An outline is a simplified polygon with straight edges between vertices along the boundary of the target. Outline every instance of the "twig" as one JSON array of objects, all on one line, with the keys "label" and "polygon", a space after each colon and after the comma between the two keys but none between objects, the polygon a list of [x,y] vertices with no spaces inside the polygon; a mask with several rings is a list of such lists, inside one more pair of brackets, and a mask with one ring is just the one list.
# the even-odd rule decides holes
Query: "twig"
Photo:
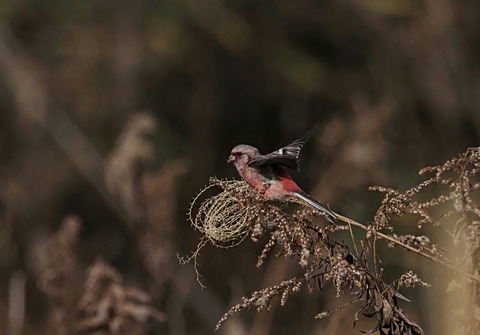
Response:
[{"label": "twig", "polygon": [[349,225],[349,230],[353,245],[357,256],[359,255],[359,253],[356,243],[352,228],[350,223],[348,223]]},{"label": "twig", "polygon": [[476,277],[470,273],[461,269],[456,266],[431,255],[425,253],[420,250],[403,243],[392,237],[382,233],[375,230],[369,230],[368,227],[351,219],[335,213],[339,220],[362,229],[366,231],[370,231],[377,237],[379,237],[389,241],[399,246],[404,248],[432,261],[440,264],[453,270],[463,274],[473,281],[480,282],[480,279]]}]

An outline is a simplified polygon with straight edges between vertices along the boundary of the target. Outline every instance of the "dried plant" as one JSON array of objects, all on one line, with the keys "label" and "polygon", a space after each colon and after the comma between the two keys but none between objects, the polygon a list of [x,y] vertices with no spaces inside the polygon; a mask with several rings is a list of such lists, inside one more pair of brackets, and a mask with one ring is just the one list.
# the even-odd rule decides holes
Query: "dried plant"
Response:
[{"label": "dried plant", "polygon": [[146,140],[145,136],[154,132],[158,126],[155,118],[150,114],[145,112],[135,114],[129,121],[117,141],[115,148],[108,156],[105,163],[105,183],[110,193],[116,197],[131,220],[137,221],[143,218],[144,211],[142,206],[141,199],[138,195],[140,192],[138,188],[140,174],[140,167],[152,159],[154,150],[150,141]]},{"label": "dried plant", "polygon": [[115,147],[107,157],[104,170],[105,181],[111,196],[119,203],[121,212],[125,212],[128,219],[125,223],[129,226],[135,238],[145,268],[150,276],[150,285],[149,290],[155,298],[161,299],[166,286],[173,275],[172,263],[174,259],[173,235],[175,231],[177,196],[177,179],[188,171],[188,162],[181,158],[168,162],[159,170],[146,170],[145,165],[153,160],[153,143],[146,137],[157,130],[157,119],[151,114],[143,112],[134,114],[127,123],[118,139]]},{"label": "dried plant", "polygon": [[[279,296],[282,305],[286,303],[288,295],[299,291],[303,286],[311,290],[316,285],[323,287],[326,281],[330,281],[337,291],[337,295],[346,294],[351,295],[351,302],[364,301],[357,314],[367,317],[377,317],[377,323],[370,331],[378,330],[386,334],[423,334],[422,330],[404,314],[398,305],[398,298],[404,298],[393,287],[383,282],[375,272],[369,269],[369,252],[364,252],[360,255],[353,254],[346,245],[331,238],[330,233],[347,229],[349,226],[328,226],[321,229],[313,220],[322,216],[320,212],[310,208],[302,208],[291,214],[285,212],[264,198],[243,182],[235,181],[224,181],[212,178],[209,185],[220,187],[223,191],[218,195],[208,199],[200,205],[197,215],[192,218],[192,223],[205,234],[205,238],[217,245],[219,236],[223,238],[222,230],[226,222],[241,223],[242,232],[247,231],[255,242],[263,235],[268,235],[269,239],[258,258],[257,266],[261,266],[273,247],[277,248],[276,256],[285,256],[296,259],[304,272],[303,278],[293,278],[278,285],[255,292],[248,298],[243,298],[241,303],[231,308],[219,321],[217,328],[230,316],[244,309],[253,309],[259,310],[269,309],[273,299]],[[212,206],[219,199],[224,199],[220,208]],[[316,315],[320,318],[333,312],[329,311]],[[245,213],[247,219],[236,216],[238,212]],[[229,204],[228,210],[223,210],[225,202]],[[242,240],[242,235],[237,235],[237,242]],[[194,259],[198,254],[198,249],[194,254]]]},{"label": "dried plant", "polygon": [[77,261],[76,251],[80,233],[81,223],[77,217],[67,216],[58,230],[54,235],[38,245],[35,251],[35,257],[37,284],[40,290],[46,294],[51,303],[49,318],[49,333],[63,335],[75,333],[84,334],[146,334],[149,328],[148,320],[165,321],[165,315],[149,305],[151,301],[150,295],[141,290],[125,286],[121,275],[111,266],[104,261],[98,259],[87,271],[85,282],[82,282],[82,271]]},{"label": "dried plant", "polygon": [[[241,181],[232,180],[228,181],[222,181],[215,178],[210,178],[210,185],[206,186],[193,200],[189,209],[188,217],[191,224],[202,233],[204,234],[200,240],[195,251],[188,257],[178,257],[181,264],[185,264],[193,260],[198,283],[203,287],[205,287],[200,280],[200,274],[197,268],[197,258],[200,254],[200,250],[209,242],[218,247],[223,248],[233,247],[241,243],[251,230],[250,220],[256,215],[256,205],[264,200],[259,194],[255,192],[245,183]],[[217,186],[224,190],[216,195],[209,197],[200,204],[198,209],[195,208],[202,195],[210,189]]]},{"label": "dried plant", "polygon": [[107,335],[134,334],[147,334],[148,328],[145,323],[150,320],[164,321],[166,315],[149,306],[150,300],[150,296],[144,291],[124,285],[121,275],[111,266],[99,258],[87,271],[87,276],[83,295],[78,305],[80,319],[76,327],[77,334],[103,334]]},{"label": "dried plant", "polygon": [[[449,292],[465,293],[466,300],[462,309],[457,312],[464,317],[458,318],[457,331],[462,334],[478,334],[480,330],[480,320],[477,313],[480,307],[480,278],[479,274],[480,266],[480,232],[479,228],[480,224],[480,148],[470,148],[465,152],[441,165],[422,169],[419,174],[428,174],[432,176],[406,192],[400,192],[387,188],[377,187],[371,188],[386,194],[375,216],[375,226],[380,227],[386,227],[391,229],[391,217],[414,213],[418,217],[417,226],[430,225],[440,228],[451,238],[453,254],[458,256],[451,260],[452,256],[446,257],[443,252],[426,237],[408,235],[395,238],[407,244],[434,254],[443,259],[443,264],[448,266],[456,272],[465,274],[457,280],[453,280],[449,287]],[[423,196],[428,193],[428,197]]]},{"label": "dried plant", "polygon": [[[221,184],[217,184],[217,180],[213,179],[211,184],[203,189],[193,200],[189,212],[189,219],[192,225],[201,232],[210,242],[218,247],[225,248],[236,246],[247,236],[249,220],[254,214],[256,209],[255,202],[251,204],[241,201],[247,197],[243,196],[247,193],[250,197],[256,195],[246,183],[239,181],[226,181]],[[202,202],[195,215],[193,214],[195,205],[202,194],[214,186],[225,187],[223,191],[216,195],[210,197],[206,200]],[[234,196],[231,191],[235,189],[237,193]]]},{"label": "dried plant", "polygon": [[[306,288],[310,291],[315,287],[323,288],[326,282],[331,282],[338,295],[350,295],[350,301],[332,310],[318,313],[316,318],[322,318],[353,303],[361,304],[354,318],[354,326],[361,317],[376,319],[375,324],[367,333],[377,332],[381,334],[423,334],[423,330],[404,313],[399,305],[399,300],[410,301],[397,291],[402,287],[430,286],[410,270],[391,283],[386,283],[382,278],[382,271],[376,267],[380,260],[376,250],[378,241],[386,239],[388,247],[399,246],[449,268],[462,279],[449,285],[450,289],[463,288],[468,290],[468,301],[458,328],[465,334],[478,334],[479,322],[475,317],[475,312],[478,308],[480,281],[478,276],[480,253],[480,214],[478,189],[480,189],[480,148],[471,148],[464,153],[440,166],[425,168],[420,173],[434,173],[431,177],[405,192],[401,192],[383,187],[374,187],[370,189],[386,193],[371,225],[367,226],[340,215],[341,224],[320,227],[315,220],[322,214],[312,208],[300,208],[292,213],[288,213],[264,198],[242,181],[220,180],[212,178],[209,185],[193,201],[189,215],[192,225],[204,234],[196,250],[190,258],[182,261],[196,260],[200,249],[208,242],[221,247],[238,245],[248,233],[253,241],[259,241],[261,236],[268,235],[268,240],[258,258],[257,266],[261,266],[270,253],[275,249],[275,257],[285,256],[296,260],[305,276],[284,281],[277,285],[254,292],[229,310],[218,322],[217,329],[230,316],[244,309],[269,310],[274,298],[279,297],[281,306],[285,304],[289,295]],[[454,261],[446,248],[442,248],[425,235],[400,235],[393,233],[392,216],[402,216],[406,214],[416,214],[419,229],[426,224],[441,226],[452,238],[452,242],[463,250],[461,257]],[[336,231],[350,230],[355,253],[333,237]],[[365,230],[365,236],[360,249],[353,237],[352,226]],[[212,187],[219,187],[222,191],[200,202],[200,195]],[[431,185],[438,194],[425,191]],[[453,220],[457,222],[452,227],[448,226]]]},{"label": "dried plant", "polygon": [[41,291],[45,293],[49,298],[51,305],[49,319],[50,333],[53,334],[63,335],[70,334],[70,326],[74,318],[74,305],[79,293],[75,288],[79,286],[80,283],[78,279],[79,270],[76,257],[76,250],[80,232],[81,226],[80,220],[74,216],[68,216],[63,220],[62,224],[56,233],[51,237],[38,245],[35,251],[36,258],[34,264],[36,264],[37,285]]}]

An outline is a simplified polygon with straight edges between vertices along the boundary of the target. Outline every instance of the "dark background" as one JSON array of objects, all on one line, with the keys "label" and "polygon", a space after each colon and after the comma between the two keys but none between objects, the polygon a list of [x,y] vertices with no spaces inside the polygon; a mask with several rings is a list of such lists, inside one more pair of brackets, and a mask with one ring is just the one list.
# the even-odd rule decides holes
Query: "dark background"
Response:
[{"label": "dark background", "polygon": [[[57,230],[66,215],[76,215],[83,224],[76,253],[80,279],[86,267],[100,255],[120,272],[127,284],[151,293],[154,306],[166,313],[169,321],[150,327],[152,333],[183,334],[210,334],[222,313],[250,292],[277,283],[299,272],[296,262],[272,257],[260,270],[254,266],[263,244],[247,240],[239,247],[226,250],[205,246],[198,261],[205,290],[196,283],[192,264],[180,266],[175,254],[188,255],[195,247],[200,236],[185,219],[191,198],[208,182],[208,177],[238,178],[235,169],[225,163],[231,148],[241,142],[257,146],[265,153],[293,141],[317,124],[316,132],[303,151],[302,171],[294,176],[306,191],[338,212],[368,224],[382,197],[366,189],[373,184],[405,190],[421,180],[417,173],[421,167],[438,164],[478,144],[480,135],[479,2],[443,0],[235,1],[207,0],[203,1],[9,0],[0,2],[0,329],[7,328],[11,279],[18,273],[26,275],[26,312],[22,334],[48,333],[50,298],[39,289],[34,248]],[[268,313],[243,312],[225,323],[222,334],[348,334],[352,331],[353,311],[341,312],[321,321],[313,320],[317,313],[340,304],[331,291],[304,291],[281,308],[276,306]],[[404,290],[413,303],[401,305],[429,334],[438,334],[443,330],[436,301],[445,290],[438,267],[400,250],[384,249],[385,280],[389,281],[411,268],[435,286],[429,289]],[[122,188],[122,179],[133,188],[139,180],[149,208],[158,212],[140,220],[103,180],[110,170],[106,169],[134,115],[146,117],[145,142],[138,143],[130,178],[117,177],[114,188]],[[149,221],[159,226],[157,249],[143,250],[141,240]],[[161,274],[151,275],[142,259],[157,253],[161,262],[150,262]],[[425,234],[403,220],[399,231]],[[148,176],[153,176],[158,189],[148,193]],[[136,152],[148,147],[145,156]]]}]

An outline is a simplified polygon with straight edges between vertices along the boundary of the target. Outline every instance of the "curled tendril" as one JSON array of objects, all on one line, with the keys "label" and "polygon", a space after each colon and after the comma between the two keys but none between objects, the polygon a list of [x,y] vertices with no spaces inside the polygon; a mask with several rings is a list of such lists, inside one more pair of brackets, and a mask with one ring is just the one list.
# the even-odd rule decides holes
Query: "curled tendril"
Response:
[{"label": "curled tendril", "polygon": [[[213,244],[218,247],[224,248],[228,248],[236,246],[241,243],[250,231],[249,220],[252,208],[233,195],[230,190],[234,189],[246,192],[249,187],[245,182],[234,180],[221,181],[221,184],[216,183],[212,183],[201,190],[193,200],[190,206],[188,216],[192,225],[202,233]],[[201,201],[201,196],[208,190],[216,186],[220,186],[224,190],[215,195],[209,197]],[[195,207],[199,202],[199,207],[195,212]]]}]

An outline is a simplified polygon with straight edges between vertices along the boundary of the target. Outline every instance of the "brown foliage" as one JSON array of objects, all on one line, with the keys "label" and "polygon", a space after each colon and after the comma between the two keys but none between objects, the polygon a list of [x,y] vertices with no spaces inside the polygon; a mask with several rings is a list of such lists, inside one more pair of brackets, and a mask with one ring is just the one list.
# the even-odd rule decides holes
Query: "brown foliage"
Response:
[{"label": "brown foliage", "polygon": [[77,217],[69,216],[64,219],[61,226],[55,234],[39,246],[36,251],[36,259],[37,284],[40,290],[42,291],[49,297],[50,303],[49,325],[51,334],[65,335],[70,334],[71,326],[74,321],[75,307],[76,302],[80,293],[78,288],[81,284],[78,276],[80,271],[77,262],[76,250],[81,228],[81,222]]},{"label": "brown foliage", "polygon": [[[422,330],[404,314],[398,305],[398,299],[404,298],[393,287],[386,284],[371,266],[369,261],[373,255],[367,246],[359,255],[353,254],[346,245],[331,238],[330,233],[349,228],[344,226],[329,226],[321,229],[313,220],[322,213],[310,208],[300,209],[292,214],[287,213],[262,197],[249,187],[239,187],[237,181],[223,181],[211,178],[211,184],[221,187],[223,196],[235,198],[235,205],[240,209],[249,208],[248,224],[252,239],[257,242],[263,234],[268,235],[269,239],[259,257],[257,265],[261,266],[271,250],[276,247],[276,257],[285,256],[296,260],[304,272],[303,278],[293,278],[282,283],[253,293],[250,297],[242,299],[242,303],[235,305],[223,316],[217,325],[217,329],[230,316],[244,309],[269,310],[273,298],[280,297],[282,306],[286,303],[288,295],[297,292],[303,287],[311,289],[316,286],[322,289],[327,281],[331,282],[337,291],[337,295],[346,294],[351,295],[351,302],[363,302],[357,314],[369,317],[377,317],[377,323],[371,331],[379,330],[383,334],[423,334]],[[222,228],[224,220],[228,223],[230,211],[223,212],[224,216],[218,215],[218,207],[199,214],[202,218],[210,218],[209,214],[215,214],[218,229]],[[203,232],[208,235],[208,229]],[[319,313],[319,317],[326,314]]]},{"label": "brown foliage", "polygon": [[38,286],[49,298],[51,303],[49,333],[61,335],[74,333],[83,334],[147,334],[148,328],[147,320],[165,321],[164,314],[149,306],[151,299],[149,294],[141,290],[124,285],[122,275],[105,261],[99,259],[88,268],[84,282],[80,278],[81,269],[77,263],[76,245],[78,240],[81,226],[80,220],[75,217],[67,217],[56,234],[37,248],[37,257],[38,265],[37,270]]},{"label": "brown foliage", "polygon": [[[253,241],[258,242],[263,235],[268,235],[268,240],[258,258],[257,266],[261,266],[272,250],[276,249],[275,257],[285,256],[296,260],[304,272],[303,278],[294,278],[253,293],[231,308],[219,321],[217,328],[230,316],[244,309],[269,310],[273,299],[279,296],[282,307],[286,302],[288,295],[299,292],[302,287],[307,287],[310,291],[316,286],[323,288],[326,282],[331,282],[338,295],[350,295],[350,302],[330,311],[319,313],[316,318],[322,318],[352,303],[360,302],[361,306],[355,316],[354,326],[360,316],[377,319],[376,324],[368,333],[377,331],[381,334],[397,335],[404,334],[423,334],[422,329],[407,316],[399,306],[399,300],[410,301],[397,291],[402,287],[430,286],[410,270],[390,284],[385,282],[377,265],[382,260],[376,251],[378,240],[387,239],[389,247],[400,246],[440,264],[445,265],[459,274],[465,290],[469,291],[467,305],[457,329],[463,329],[465,334],[477,334],[479,325],[474,311],[480,308],[477,304],[480,281],[478,277],[480,208],[478,204],[480,161],[480,148],[471,148],[457,158],[449,160],[443,165],[421,169],[420,174],[433,173],[433,176],[404,192],[382,187],[374,187],[370,189],[386,193],[370,226],[365,226],[342,216],[340,220],[349,225],[331,225],[321,228],[315,220],[321,214],[312,208],[302,208],[290,213],[272,204],[242,182],[234,181],[224,181],[212,178],[207,189],[214,186],[220,187],[222,192],[207,199],[201,204],[195,216],[190,213],[192,224],[205,235],[199,245],[201,249],[209,239],[215,246],[221,242],[225,231],[232,246],[243,241],[242,234],[230,235],[231,230],[249,233]],[[393,216],[401,217],[407,214],[418,216],[417,225],[421,229],[426,223],[435,226],[445,225],[444,230],[451,235],[453,244],[463,249],[461,257],[455,261],[447,253],[447,249],[442,248],[425,235],[396,235],[391,221]],[[358,249],[352,232],[351,238],[357,252],[353,252],[344,244],[333,238],[334,232],[352,229],[350,223],[365,230],[365,237],[361,244],[362,248]],[[428,199],[421,198],[424,189],[437,184],[437,194],[429,193]],[[448,225],[453,217],[457,222],[450,233]],[[456,285],[450,285],[450,289],[461,287],[456,280]],[[197,195],[192,206],[200,200]],[[198,249],[192,257],[198,257]]]},{"label": "brown foliage", "polygon": [[[480,236],[479,232],[480,220],[479,190],[480,186],[480,147],[470,148],[465,152],[441,165],[421,169],[420,174],[433,175],[414,187],[404,192],[399,192],[391,189],[375,187],[374,189],[385,193],[384,199],[375,216],[375,224],[379,227],[390,227],[391,215],[402,216],[409,213],[417,215],[418,219],[417,223],[419,227],[428,224],[442,228],[450,237],[452,245],[449,249],[458,256],[454,261],[448,260],[453,257],[446,257],[442,251],[425,236],[402,236],[396,238],[410,245],[416,245],[420,249],[425,249],[457,267],[459,271],[470,275],[465,278],[460,276],[460,284],[456,279],[449,287],[449,291],[463,292],[467,298],[460,313],[464,316],[458,320],[457,330],[463,334],[477,334],[480,330],[480,323],[475,311],[479,310],[479,291],[480,287],[479,270]],[[428,199],[418,200],[428,187],[437,187],[436,194],[430,191]]]},{"label": "brown foliage", "polygon": [[150,302],[150,296],[144,291],[124,285],[121,275],[112,267],[104,261],[99,259],[87,270],[87,277],[85,283],[84,292],[78,305],[79,319],[76,329],[79,334],[99,334],[109,335],[132,334],[147,334],[148,327],[146,326],[146,322],[152,319],[159,321],[165,321],[165,315],[156,310],[148,305]]}]

